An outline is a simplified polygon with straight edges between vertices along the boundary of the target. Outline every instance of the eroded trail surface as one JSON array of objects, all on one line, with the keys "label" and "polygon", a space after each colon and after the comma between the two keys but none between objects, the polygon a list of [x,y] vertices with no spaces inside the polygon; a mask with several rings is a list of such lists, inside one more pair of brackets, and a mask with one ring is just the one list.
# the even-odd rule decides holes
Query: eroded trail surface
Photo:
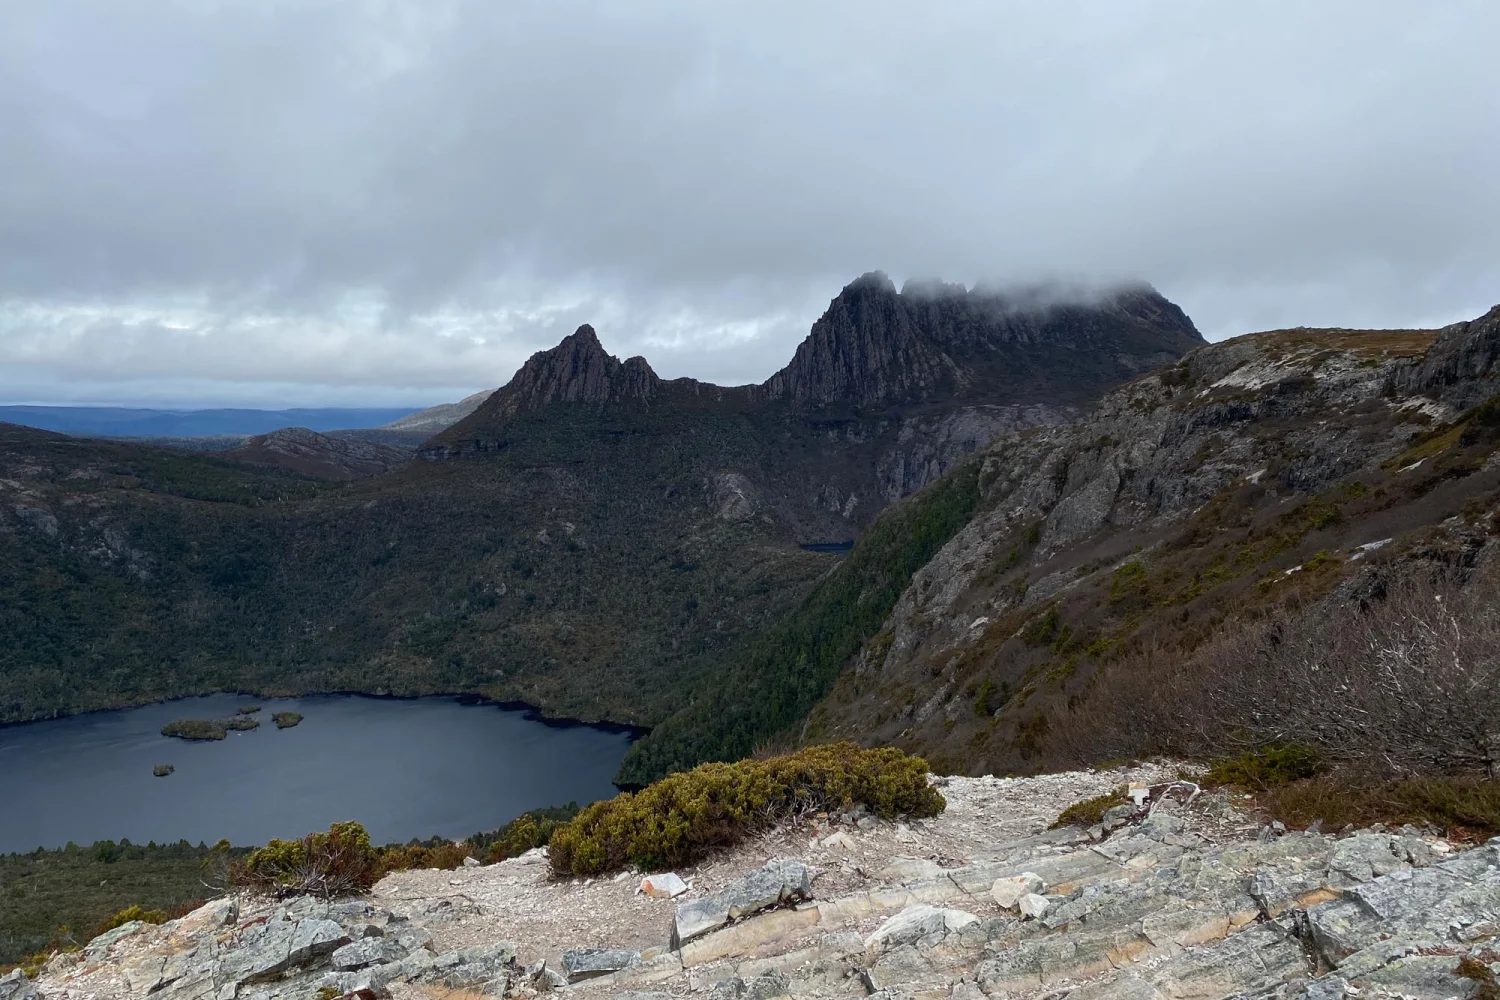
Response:
[{"label": "eroded trail surface", "polygon": [[[1500,970],[1500,840],[1465,848],[1416,829],[1344,831],[1339,835],[1285,831],[1257,820],[1232,796],[1173,783],[1174,767],[1163,765],[1106,772],[1079,772],[1020,779],[940,778],[949,808],[935,820],[894,824],[848,813],[789,824],[679,876],[687,888],[673,899],[645,895],[638,872],[594,881],[553,881],[541,851],[492,866],[396,873],[365,898],[337,902],[222,899],[165,926],[129,925],[93,941],[81,955],[55,959],[35,985],[15,984],[12,997],[34,989],[45,998],[271,998],[525,996],[554,991],[592,998],[747,1000],[808,996],[981,1000],[982,996],[1040,998],[1439,998],[1476,996]],[[1066,805],[1128,783],[1144,787],[1141,806],[1116,809],[1092,830],[1046,828]]]}]

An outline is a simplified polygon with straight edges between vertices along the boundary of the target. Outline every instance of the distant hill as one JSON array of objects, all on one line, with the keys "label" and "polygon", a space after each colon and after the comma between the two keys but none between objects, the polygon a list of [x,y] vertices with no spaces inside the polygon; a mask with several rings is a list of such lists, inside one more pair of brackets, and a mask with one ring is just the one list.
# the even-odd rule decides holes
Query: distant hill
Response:
[{"label": "distant hill", "polygon": [[164,438],[186,438],[258,435],[289,427],[301,427],[316,431],[380,427],[413,414],[413,408],[306,408],[274,410],[228,408],[195,410],[175,410],[115,407],[27,406],[0,406],[0,421],[83,437]]},{"label": "distant hill", "polygon": [[383,429],[406,432],[421,431],[432,434],[451,426],[474,412],[492,393],[494,389],[485,389],[454,403],[441,404],[410,414],[383,426]]},{"label": "distant hill", "polygon": [[348,480],[384,473],[413,457],[413,447],[398,447],[378,442],[324,434],[294,426],[251,437],[241,445],[222,453],[224,457],[251,464],[275,467],[326,480]]}]

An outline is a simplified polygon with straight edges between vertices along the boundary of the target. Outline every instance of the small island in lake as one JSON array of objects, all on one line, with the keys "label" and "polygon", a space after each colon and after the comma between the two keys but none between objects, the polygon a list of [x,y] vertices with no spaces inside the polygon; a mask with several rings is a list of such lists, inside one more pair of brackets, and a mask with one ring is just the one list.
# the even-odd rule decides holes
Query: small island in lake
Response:
[{"label": "small island in lake", "polygon": [[168,764],[158,764],[153,769],[153,775],[157,777],[164,777],[172,774],[175,770],[174,765]]},{"label": "small island in lake", "polygon": [[200,741],[225,739],[229,731],[244,731],[253,730],[259,727],[260,721],[242,714],[225,720],[180,720],[169,723],[161,728],[161,733],[165,736]]},{"label": "small island in lake", "polygon": [[299,713],[291,711],[284,711],[273,714],[273,719],[278,729],[284,729],[294,727],[303,720],[303,715]]}]

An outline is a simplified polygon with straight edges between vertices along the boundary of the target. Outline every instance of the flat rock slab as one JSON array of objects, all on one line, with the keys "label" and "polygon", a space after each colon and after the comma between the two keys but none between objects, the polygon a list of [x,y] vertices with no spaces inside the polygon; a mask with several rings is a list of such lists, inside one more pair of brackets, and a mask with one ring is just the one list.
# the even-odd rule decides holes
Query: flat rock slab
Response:
[{"label": "flat rock slab", "polygon": [[676,948],[687,942],[722,926],[732,920],[776,906],[808,898],[810,894],[810,875],[806,865],[797,860],[779,859],[745,875],[711,896],[679,905],[675,915],[672,945]]},{"label": "flat rock slab", "polygon": [[619,948],[585,948],[566,951],[562,954],[562,970],[570,983],[618,972],[637,963],[641,957],[639,951]]},{"label": "flat rock slab", "polygon": [[963,910],[935,907],[925,904],[919,904],[908,908],[887,920],[865,940],[866,950],[877,952],[890,948],[956,932],[978,921],[976,916]]}]

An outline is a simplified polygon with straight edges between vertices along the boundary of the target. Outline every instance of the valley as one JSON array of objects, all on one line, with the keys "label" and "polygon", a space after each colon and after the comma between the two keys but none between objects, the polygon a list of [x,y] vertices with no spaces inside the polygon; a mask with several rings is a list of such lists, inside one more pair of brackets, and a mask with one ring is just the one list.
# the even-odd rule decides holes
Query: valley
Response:
[{"label": "valley", "polygon": [[[459,691],[530,704],[553,716],[651,726],[693,699],[699,683],[712,685],[726,657],[787,616],[841,557],[801,547],[858,538],[889,503],[918,490],[998,436],[1073,419],[1094,394],[1202,343],[1181,310],[1140,286],[1085,305],[1035,305],[987,293],[895,287],[882,275],[866,275],[838,294],[789,367],[762,386],[726,388],[656,377],[642,359],[612,359],[587,327],[531,359],[509,383],[422,447],[421,459],[353,479],[287,447],[250,454],[206,454],[60,436],[11,426],[1,429],[0,635],[0,720],[18,721],[234,688],[268,696],[344,690],[403,696]],[[883,586],[897,589],[921,561],[898,555]]]}]

